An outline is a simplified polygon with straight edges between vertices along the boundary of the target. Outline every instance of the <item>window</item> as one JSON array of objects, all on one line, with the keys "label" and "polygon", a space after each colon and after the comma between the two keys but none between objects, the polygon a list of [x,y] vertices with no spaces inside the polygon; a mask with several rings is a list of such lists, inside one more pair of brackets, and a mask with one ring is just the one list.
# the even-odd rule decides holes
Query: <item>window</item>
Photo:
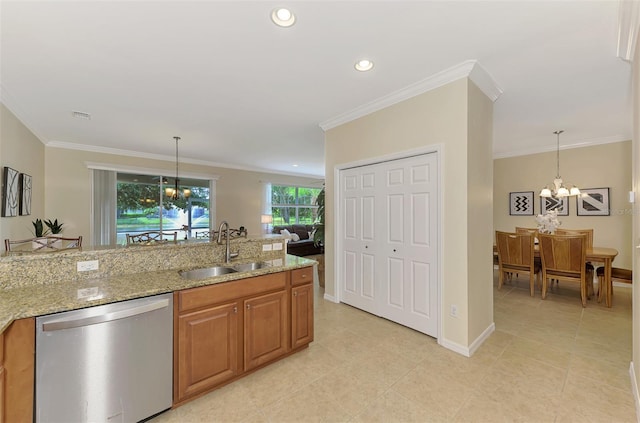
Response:
[{"label": "window", "polygon": [[171,183],[167,177],[124,173],[117,173],[117,213],[116,220],[117,242],[124,243],[126,239],[126,233],[141,232],[152,230],[168,231],[172,232],[179,231],[179,238],[186,238],[188,229],[190,237],[197,231],[209,230],[209,180],[180,178],[180,188],[189,188],[192,194],[188,199],[182,198],[174,200],[165,196],[164,187]]},{"label": "window", "polygon": [[321,190],[320,188],[315,188],[272,185],[272,207],[273,225],[306,224],[312,224],[316,221],[317,213],[316,199]]}]

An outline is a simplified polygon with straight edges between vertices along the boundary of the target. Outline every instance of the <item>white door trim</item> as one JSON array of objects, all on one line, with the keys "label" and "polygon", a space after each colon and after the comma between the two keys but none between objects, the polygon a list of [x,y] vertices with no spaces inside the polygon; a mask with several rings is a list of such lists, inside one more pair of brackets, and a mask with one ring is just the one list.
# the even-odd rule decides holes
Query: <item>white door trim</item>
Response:
[{"label": "white door trim", "polygon": [[344,233],[345,228],[339,218],[342,196],[340,190],[340,172],[347,169],[364,166],[421,155],[433,153],[437,154],[438,171],[437,178],[439,197],[436,238],[438,251],[438,263],[437,280],[438,328],[437,339],[441,339],[443,321],[442,292],[442,275],[443,263],[441,226],[443,211],[443,177],[444,173],[443,164],[444,144],[439,143],[418,148],[355,161],[341,164],[334,166],[334,181],[333,186],[335,197],[333,206],[334,212],[334,242],[335,247],[333,253],[334,264],[333,269],[333,278],[335,282],[334,297],[328,299],[337,303],[341,303],[341,293],[343,281],[339,278],[340,260],[342,248],[342,238],[336,234]]}]

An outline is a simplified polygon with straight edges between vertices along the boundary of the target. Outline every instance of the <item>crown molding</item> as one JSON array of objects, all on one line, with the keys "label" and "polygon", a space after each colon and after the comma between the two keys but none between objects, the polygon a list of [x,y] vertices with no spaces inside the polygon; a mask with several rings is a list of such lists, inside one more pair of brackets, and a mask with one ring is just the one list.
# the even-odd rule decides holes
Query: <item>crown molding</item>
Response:
[{"label": "crown molding", "polygon": [[[559,150],[567,150],[577,148],[589,147],[614,143],[629,141],[632,139],[628,136],[622,135],[614,135],[614,136],[595,138],[581,141],[566,145],[561,146]],[[551,145],[540,148],[535,148],[524,150],[511,151],[496,153],[493,154],[493,159],[498,159],[516,157],[551,152],[555,152],[558,147]]]},{"label": "crown molding", "polygon": [[493,102],[502,94],[503,90],[497,85],[493,79],[476,60],[469,60],[444,70],[422,80],[344,113],[320,123],[319,126],[325,131],[336,127],[385,108],[466,77],[470,78]]},{"label": "crown molding", "polygon": [[[156,160],[175,162],[175,156],[164,155],[128,150],[88,145],[57,141],[51,141],[45,144],[45,147],[65,149],[107,154]],[[324,175],[308,174],[289,172],[282,172],[256,167],[238,165],[186,158],[180,157],[180,163],[186,163],[214,167],[270,174],[308,178],[320,178],[324,179]]]},{"label": "crown molding", "polygon": [[638,36],[638,30],[640,26],[640,2],[632,0],[619,0],[619,6],[618,33],[617,56],[625,61],[632,62],[634,57],[635,48]]}]

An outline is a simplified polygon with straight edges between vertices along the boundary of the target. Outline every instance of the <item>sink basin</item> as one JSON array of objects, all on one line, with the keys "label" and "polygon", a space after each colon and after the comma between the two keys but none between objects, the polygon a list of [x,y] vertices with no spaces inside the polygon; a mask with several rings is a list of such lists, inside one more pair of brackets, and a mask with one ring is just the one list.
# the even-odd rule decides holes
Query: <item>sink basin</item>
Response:
[{"label": "sink basin", "polygon": [[179,271],[180,276],[187,279],[206,279],[212,277],[219,276],[231,273],[235,273],[238,271],[232,267],[218,266],[203,268],[191,270],[185,270]]},{"label": "sink basin", "polygon": [[269,266],[269,264],[264,262],[251,262],[253,263],[238,264],[234,265],[233,268],[234,269],[239,272],[244,272],[251,271],[264,268]]}]

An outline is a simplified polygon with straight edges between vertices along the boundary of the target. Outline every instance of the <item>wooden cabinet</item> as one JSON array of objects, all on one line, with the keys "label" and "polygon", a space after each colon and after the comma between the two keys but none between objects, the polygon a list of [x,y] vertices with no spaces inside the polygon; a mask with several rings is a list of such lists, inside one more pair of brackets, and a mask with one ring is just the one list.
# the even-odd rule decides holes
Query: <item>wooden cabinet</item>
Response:
[{"label": "wooden cabinet", "polygon": [[307,268],[298,269],[291,271],[291,348],[294,349],[304,346],[313,341],[314,331],[313,288],[313,267],[305,267]]},{"label": "wooden cabinet", "polygon": [[202,310],[178,315],[178,346],[177,397],[181,399],[208,389],[235,377],[239,373],[238,348],[239,333],[238,302],[233,302],[206,308]]},{"label": "wooden cabinet", "polygon": [[2,351],[0,364],[0,390],[3,394],[0,398],[0,422],[33,422],[35,361],[35,318],[28,318],[14,321],[4,332],[0,337],[2,341],[0,345]]},{"label": "wooden cabinet", "polygon": [[313,341],[314,332],[313,309],[313,284],[307,284],[291,288],[291,338],[292,350],[305,345]]},{"label": "wooden cabinet", "polygon": [[277,273],[180,291],[175,294],[174,318],[176,331],[174,338],[174,404],[181,403],[241,376],[244,372],[285,355],[288,351],[289,335],[287,272]]},{"label": "wooden cabinet", "polygon": [[283,355],[288,351],[288,307],[286,290],[244,300],[244,371],[249,370]]}]

